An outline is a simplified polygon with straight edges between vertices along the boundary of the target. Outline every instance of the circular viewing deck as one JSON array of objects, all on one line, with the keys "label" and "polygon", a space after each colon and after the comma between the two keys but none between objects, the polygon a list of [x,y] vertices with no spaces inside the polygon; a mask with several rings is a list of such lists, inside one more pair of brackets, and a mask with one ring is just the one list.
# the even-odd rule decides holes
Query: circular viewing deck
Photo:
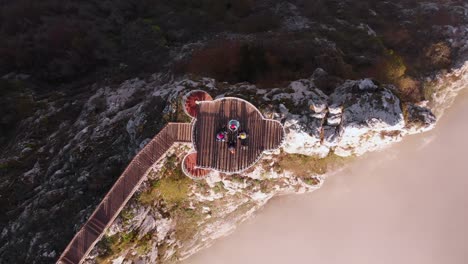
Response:
[{"label": "circular viewing deck", "polygon": [[[193,135],[192,141],[197,155],[190,154],[186,160],[190,160],[193,168],[202,169],[209,169],[225,173],[239,173],[247,169],[256,163],[261,157],[264,151],[273,150],[279,148],[284,139],[284,130],[282,125],[278,121],[265,119],[255,106],[245,100],[237,98],[230,97],[220,99],[199,101],[195,106],[196,113],[194,114]],[[227,129],[227,125],[230,120],[236,120],[240,123],[238,130],[234,131]],[[222,142],[216,140],[216,136],[220,131],[226,132],[226,139]],[[245,139],[238,139],[239,132],[244,132],[249,136]]]}]

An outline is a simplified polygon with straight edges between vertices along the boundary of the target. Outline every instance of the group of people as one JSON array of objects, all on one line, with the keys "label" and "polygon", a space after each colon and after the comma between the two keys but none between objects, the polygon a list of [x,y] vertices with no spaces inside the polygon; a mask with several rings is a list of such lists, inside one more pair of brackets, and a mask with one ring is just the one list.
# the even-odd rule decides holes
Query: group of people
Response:
[{"label": "group of people", "polygon": [[[246,131],[239,131],[240,123],[236,120],[230,120],[228,123],[228,128],[232,133],[236,133],[234,138],[231,138],[231,140],[229,140],[228,135],[228,131],[224,128],[217,132],[216,136],[216,140],[220,142],[224,142],[228,141],[228,149],[233,155],[236,151],[237,141],[237,139],[241,140],[241,143],[247,139],[248,135]],[[246,147],[246,144],[242,144],[242,146]]]}]

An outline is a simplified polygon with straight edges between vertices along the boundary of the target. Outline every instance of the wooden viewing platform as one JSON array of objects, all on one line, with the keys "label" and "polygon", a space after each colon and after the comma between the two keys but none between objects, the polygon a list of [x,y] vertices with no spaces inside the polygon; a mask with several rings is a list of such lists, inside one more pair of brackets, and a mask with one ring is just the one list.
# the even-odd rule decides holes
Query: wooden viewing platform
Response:
[{"label": "wooden viewing platform", "polygon": [[[265,151],[273,150],[280,147],[284,139],[285,135],[283,126],[277,121],[264,118],[258,109],[250,103],[240,98],[229,97],[212,100],[210,96],[205,92],[201,91],[194,91],[185,97],[186,113],[194,118],[193,133],[192,141],[196,152],[188,154],[183,163],[184,172],[189,176],[193,178],[200,178],[206,176],[208,170],[213,170],[225,173],[239,173],[254,165],[261,157]],[[227,127],[229,120],[236,120],[240,123],[238,131],[230,131]],[[216,134],[221,131],[227,131],[227,137],[224,143],[216,140]],[[241,141],[237,138],[239,131],[247,132],[248,138]],[[235,142],[235,149],[233,153],[229,151],[229,144],[227,142]]]},{"label": "wooden viewing platform", "polygon": [[57,263],[64,264],[77,264],[82,262],[103,235],[106,228],[110,226],[115,219],[139,186],[152,165],[162,158],[169,148],[176,142],[191,142],[192,132],[192,125],[189,123],[169,123],[137,154],[124,171],[87,221],[77,233],[69,244],[64,250]]},{"label": "wooden viewing platform", "polygon": [[[236,98],[224,98],[213,101],[199,103],[198,116],[194,126],[194,145],[197,152],[197,166],[200,168],[207,168],[226,173],[235,173],[243,171],[254,164],[261,156],[264,151],[276,149],[280,146],[284,138],[283,127],[279,122],[271,120],[265,120],[258,110],[251,104],[243,100]],[[228,151],[228,144],[224,142],[216,142],[215,137],[216,133],[222,129],[232,119],[240,121],[240,130],[245,131],[249,136],[244,143],[237,142],[234,155]],[[228,137],[227,141],[238,141],[236,133],[232,132],[228,132]]]}]

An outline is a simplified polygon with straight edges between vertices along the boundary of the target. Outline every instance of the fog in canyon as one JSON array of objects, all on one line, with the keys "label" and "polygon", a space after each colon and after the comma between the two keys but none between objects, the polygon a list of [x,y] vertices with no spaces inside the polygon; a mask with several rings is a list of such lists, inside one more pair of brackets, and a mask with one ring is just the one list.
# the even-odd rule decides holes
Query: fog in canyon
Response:
[{"label": "fog in canyon", "polygon": [[468,95],[465,90],[441,119],[435,129],[427,133],[410,137],[388,149],[378,153],[373,153],[360,158],[343,171],[329,177],[322,188],[308,195],[286,196],[274,199],[257,216],[238,228],[234,234],[219,241],[212,247],[183,262],[194,264],[221,263],[225,264],[236,263],[317,263],[324,264],[347,263],[398,263],[418,264],[445,263],[449,264],[468,263],[468,154]]}]

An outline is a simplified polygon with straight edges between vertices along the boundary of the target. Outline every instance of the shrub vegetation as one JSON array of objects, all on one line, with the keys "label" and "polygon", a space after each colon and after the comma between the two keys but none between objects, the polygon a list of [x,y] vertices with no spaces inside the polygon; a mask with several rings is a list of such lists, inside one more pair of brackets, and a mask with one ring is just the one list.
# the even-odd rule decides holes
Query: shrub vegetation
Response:
[{"label": "shrub vegetation", "polygon": [[305,178],[310,178],[311,176],[324,174],[333,169],[342,166],[352,158],[346,158],[338,156],[333,153],[331,153],[324,158],[322,158],[315,156],[309,156],[297,154],[283,154],[279,159],[279,165],[283,170],[291,172],[300,177]]},{"label": "shrub vegetation", "polygon": [[189,188],[192,182],[189,178],[184,175],[176,156],[169,156],[165,164],[161,169],[159,173],[159,178],[151,182],[151,186],[148,190],[140,194],[139,201],[144,204],[151,204],[160,199],[164,200],[169,206],[175,206],[184,202],[188,196]]}]

